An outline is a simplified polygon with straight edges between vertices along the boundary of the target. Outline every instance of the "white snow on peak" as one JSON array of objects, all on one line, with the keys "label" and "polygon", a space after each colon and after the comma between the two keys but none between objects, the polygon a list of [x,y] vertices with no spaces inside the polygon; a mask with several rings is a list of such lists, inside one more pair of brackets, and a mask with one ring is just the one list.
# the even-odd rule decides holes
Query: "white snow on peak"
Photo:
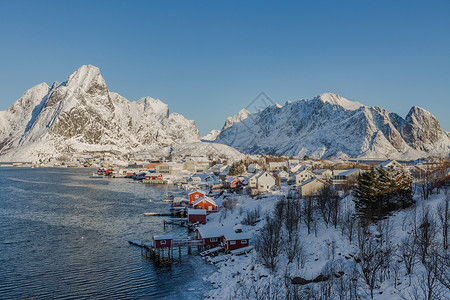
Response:
[{"label": "white snow on peak", "polygon": [[322,102],[340,106],[347,110],[356,110],[363,106],[365,106],[364,105],[358,102],[354,102],[344,98],[336,94],[330,93],[324,93],[317,97],[317,98],[322,101]]},{"label": "white snow on peak", "polygon": [[251,114],[249,111],[244,108],[243,109],[238,112],[238,113],[231,117],[228,117],[225,122],[224,126],[222,129],[222,131],[232,126],[234,123],[243,121],[244,120]]},{"label": "white snow on peak", "polygon": [[283,106],[277,103],[275,105],[276,108],[282,108]]},{"label": "white snow on peak", "polygon": [[77,89],[78,87],[84,90],[88,89],[92,83],[96,83],[99,85],[106,87],[106,84],[100,72],[99,68],[91,65],[83,65],[76,71],[70,75],[65,85],[69,88]]},{"label": "white snow on peak", "polygon": [[144,111],[153,114],[157,115],[161,115],[167,118],[169,114],[169,110],[168,105],[164,103],[158,99],[156,99],[149,97],[143,97],[137,101],[138,104],[143,106]]},{"label": "white snow on peak", "polygon": [[218,135],[219,135],[221,131],[216,129],[211,130],[207,135],[206,135],[201,138],[201,140],[208,141],[214,141]]}]

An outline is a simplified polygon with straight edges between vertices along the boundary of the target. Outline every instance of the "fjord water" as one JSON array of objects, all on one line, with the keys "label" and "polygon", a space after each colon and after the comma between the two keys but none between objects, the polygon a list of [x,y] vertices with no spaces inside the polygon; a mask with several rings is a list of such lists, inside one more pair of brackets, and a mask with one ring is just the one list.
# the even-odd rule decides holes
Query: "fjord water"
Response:
[{"label": "fjord water", "polygon": [[181,261],[173,263],[171,267],[161,268],[154,265],[153,261],[141,255],[141,248],[127,244],[131,239],[151,240],[152,235],[169,234],[182,237],[186,236],[186,228],[169,227],[163,230],[163,217],[144,217],[143,212],[168,212],[169,204],[162,202],[165,193],[182,195],[182,191],[170,186],[150,186],[124,179],[89,179],[92,169],[52,168],[13,168],[1,167],[0,175],[0,298],[9,299],[33,298],[40,299],[58,298],[71,299],[79,298],[112,299],[129,298],[160,299],[201,299],[209,286],[202,278],[211,274],[213,268],[196,255],[183,253]]}]

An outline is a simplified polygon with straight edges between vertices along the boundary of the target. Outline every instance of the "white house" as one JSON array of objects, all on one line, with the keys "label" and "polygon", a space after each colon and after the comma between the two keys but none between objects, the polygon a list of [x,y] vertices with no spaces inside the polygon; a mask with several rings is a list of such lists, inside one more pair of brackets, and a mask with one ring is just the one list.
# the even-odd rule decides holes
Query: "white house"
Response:
[{"label": "white house", "polygon": [[360,170],[358,169],[351,169],[349,170],[333,170],[332,184],[334,185],[336,189],[340,189],[346,185],[347,184],[356,183],[357,180],[360,174]]},{"label": "white house", "polygon": [[189,178],[189,181],[193,183],[213,183],[217,181],[217,178],[212,174],[196,173]]},{"label": "white house", "polygon": [[271,190],[275,185],[275,177],[270,174],[269,172],[265,171],[260,171],[249,178],[248,181],[249,187],[252,189],[258,190],[260,192],[266,192]]},{"label": "white house", "polygon": [[207,170],[209,167],[210,163],[208,158],[199,156],[200,157],[190,157],[186,158],[184,165],[184,169],[185,169],[192,172],[199,172]]},{"label": "white house", "polygon": [[161,164],[160,163],[157,167],[156,165],[156,173],[159,173],[169,175],[175,175],[181,173],[181,172],[183,169],[183,165],[175,162],[165,162]]},{"label": "white house", "polygon": [[328,169],[317,169],[312,171],[317,178],[324,180],[329,180],[332,176],[332,171]]},{"label": "white house", "polygon": [[394,160],[388,160],[383,162],[375,168],[377,168],[377,169],[381,167],[382,168],[385,170],[398,170],[402,169],[402,165],[396,161]]},{"label": "white house", "polygon": [[274,174],[283,182],[287,182],[289,178],[289,173],[284,170],[279,170]]},{"label": "white house", "polygon": [[315,176],[310,170],[306,169],[303,170],[295,174],[292,181],[294,181],[296,185],[298,185],[302,184],[306,180],[314,178]]},{"label": "white house", "polygon": [[298,188],[298,192],[300,197],[303,198],[303,197],[316,195],[319,191],[328,185],[330,185],[328,183],[320,179],[316,178],[310,178],[302,183]]}]

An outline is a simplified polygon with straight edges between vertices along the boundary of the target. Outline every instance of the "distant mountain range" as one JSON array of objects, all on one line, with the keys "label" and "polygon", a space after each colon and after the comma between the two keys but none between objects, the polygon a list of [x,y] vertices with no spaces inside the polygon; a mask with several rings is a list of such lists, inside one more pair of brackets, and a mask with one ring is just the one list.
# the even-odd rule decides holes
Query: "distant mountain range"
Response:
[{"label": "distant mountain range", "polygon": [[301,100],[293,102],[287,102],[284,106],[278,105],[270,106],[255,114],[251,114],[244,109],[234,116],[227,119],[224,126],[215,141],[231,146],[244,153],[256,154],[267,154],[293,156],[307,156],[319,158],[336,157],[342,158],[353,157],[406,159],[424,157],[435,154],[446,155],[450,154],[450,138],[441,128],[437,119],[429,112],[417,106],[412,107],[404,119],[399,115],[378,107],[369,107],[357,102],[353,102],[334,94],[326,93],[311,99]]},{"label": "distant mountain range", "polygon": [[42,83],[30,88],[8,109],[0,112],[0,161],[37,161],[51,158],[69,158],[75,154],[98,152],[105,152],[122,154],[142,152],[151,153],[150,149],[164,153],[176,146],[177,152],[193,154],[198,153],[240,157],[240,153],[227,145],[249,154],[304,155],[315,157],[373,157],[410,158],[421,157],[431,154],[444,153],[448,155],[450,148],[450,137],[441,129],[438,121],[432,114],[418,107],[413,107],[405,118],[377,107],[368,107],[333,94],[324,94],[313,99],[287,103],[283,106],[275,105],[253,114],[244,109],[234,116],[227,119],[221,131],[213,131],[201,139],[194,121],[188,120],[179,114],[169,112],[168,106],[159,100],[148,97],[135,101],[130,101],[116,93],[110,92],[97,67],[86,65],[81,67],[62,83],[55,82],[52,86]]},{"label": "distant mountain range", "polygon": [[147,97],[131,102],[118,94],[109,91],[104,80],[97,67],[86,65],[81,67],[64,82],[60,84],[56,82],[50,87],[46,83],[42,83],[30,89],[8,109],[0,112],[0,160],[18,160],[27,161],[50,157],[60,157],[67,154],[90,152],[103,152],[124,153],[143,149],[164,147],[169,145],[200,141],[200,137],[194,121],[185,119],[182,115],[175,113],[169,113],[169,107],[159,100]]}]

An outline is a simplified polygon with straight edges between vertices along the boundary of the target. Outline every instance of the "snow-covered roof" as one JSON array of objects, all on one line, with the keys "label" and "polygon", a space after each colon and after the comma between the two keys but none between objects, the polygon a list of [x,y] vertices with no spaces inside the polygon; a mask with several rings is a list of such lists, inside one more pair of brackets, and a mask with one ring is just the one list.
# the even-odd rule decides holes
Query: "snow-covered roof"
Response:
[{"label": "snow-covered roof", "polygon": [[217,206],[216,202],[211,198],[207,196],[202,196],[193,203],[193,206],[195,206],[201,202],[203,201],[210,202],[208,203],[215,205],[213,206]]},{"label": "snow-covered roof", "polygon": [[327,171],[331,171],[328,169],[318,169],[311,171],[315,174],[316,174],[320,175]]},{"label": "snow-covered roof", "polygon": [[171,240],[174,238],[170,235],[162,235],[160,236],[155,236],[154,235],[153,240],[157,241],[155,240]]},{"label": "snow-covered roof", "polygon": [[377,169],[381,167],[381,168],[386,169],[390,168],[391,167],[401,167],[401,164],[394,160],[387,160],[383,162],[376,167]]},{"label": "snow-covered roof", "polygon": [[202,238],[211,238],[220,237],[225,233],[223,232],[228,231],[231,230],[227,227],[219,226],[215,227],[207,226],[201,226],[196,229],[199,233]]},{"label": "snow-covered roof", "polygon": [[264,175],[266,174],[271,177],[273,178],[273,177],[269,172],[265,171],[261,172],[257,177],[257,179],[258,179]]},{"label": "snow-covered roof", "polygon": [[223,234],[225,238],[227,241],[234,240],[240,240],[249,239],[251,238],[250,234],[246,233],[236,233],[235,231],[231,230],[232,231],[228,231]]},{"label": "snow-covered roof", "polygon": [[195,193],[202,193],[200,194],[206,195],[206,192],[205,192],[201,190],[193,190],[189,192],[188,195]]},{"label": "snow-covered roof", "polygon": [[206,215],[207,213],[208,212],[204,209],[198,209],[188,208],[187,213],[189,215]]},{"label": "snow-covered roof", "polygon": [[335,174],[333,170],[333,175],[345,176],[361,171],[358,169],[352,169],[348,170],[334,170],[337,171],[342,171],[336,174]]},{"label": "snow-covered roof", "polygon": [[327,182],[315,177],[311,178],[310,178],[304,181],[298,186],[299,188],[304,186],[312,182],[316,181],[320,182],[324,184],[328,184]]}]

